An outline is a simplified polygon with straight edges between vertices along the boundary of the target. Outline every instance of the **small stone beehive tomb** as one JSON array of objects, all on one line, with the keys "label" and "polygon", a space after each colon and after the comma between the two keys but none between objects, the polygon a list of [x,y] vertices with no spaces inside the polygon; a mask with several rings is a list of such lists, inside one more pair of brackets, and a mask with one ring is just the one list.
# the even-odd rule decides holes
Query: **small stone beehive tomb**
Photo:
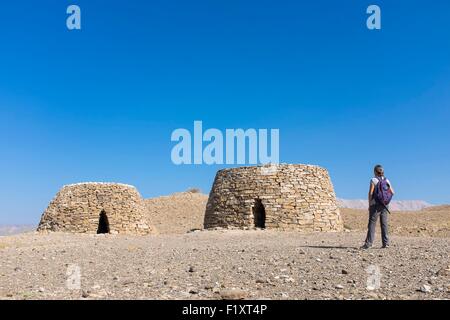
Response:
[{"label": "small stone beehive tomb", "polygon": [[343,230],[343,224],[332,184],[326,169],[317,166],[307,165],[293,165],[283,164],[279,165],[225,169],[218,172],[208,199],[204,221],[205,228],[221,227],[226,228],[261,228],[285,230],[310,231],[339,231]]},{"label": "small stone beehive tomb", "polygon": [[145,212],[146,212],[144,202],[138,191],[133,186],[113,183],[82,183],[64,186],[52,201],[42,216],[40,223],[38,227],[38,231],[55,231],[81,233],[104,233],[145,234],[151,233],[154,230],[147,224]]}]

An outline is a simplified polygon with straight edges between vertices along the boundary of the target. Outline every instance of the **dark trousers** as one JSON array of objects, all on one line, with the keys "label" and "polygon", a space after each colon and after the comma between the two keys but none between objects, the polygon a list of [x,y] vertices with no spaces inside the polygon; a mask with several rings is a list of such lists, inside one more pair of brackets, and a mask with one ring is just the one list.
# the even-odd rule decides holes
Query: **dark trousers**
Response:
[{"label": "dark trousers", "polygon": [[372,246],[375,236],[376,222],[377,224],[378,217],[380,217],[381,230],[382,238],[382,245],[389,245],[388,230],[388,217],[389,213],[387,209],[383,206],[377,204],[370,207],[369,210],[369,219],[367,236],[365,242],[366,246]]}]

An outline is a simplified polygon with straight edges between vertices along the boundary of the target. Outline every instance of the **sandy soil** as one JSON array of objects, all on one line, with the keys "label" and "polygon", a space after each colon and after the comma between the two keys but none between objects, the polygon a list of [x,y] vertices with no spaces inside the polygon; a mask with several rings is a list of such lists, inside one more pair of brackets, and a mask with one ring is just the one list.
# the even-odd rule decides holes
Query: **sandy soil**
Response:
[{"label": "sandy soil", "polygon": [[[421,237],[393,237],[393,247],[386,249],[358,250],[363,234],[355,232],[319,234],[284,233],[269,231],[202,231],[185,234],[163,235],[139,237],[104,235],[83,235],[57,234],[46,235],[26,234],[0,239],[0,299],[103,299],[216,299],[229,296],[256,299],[450,299],[450,263],[449,259],[450,239]],[[79,266],[81,274],[81,290],[69,290],[67,284],[73,265]],[[367,270],[370,266],[381,273],[380,288],[372,291],[367,289],[367,282],[371,283],[371,274]]]}]

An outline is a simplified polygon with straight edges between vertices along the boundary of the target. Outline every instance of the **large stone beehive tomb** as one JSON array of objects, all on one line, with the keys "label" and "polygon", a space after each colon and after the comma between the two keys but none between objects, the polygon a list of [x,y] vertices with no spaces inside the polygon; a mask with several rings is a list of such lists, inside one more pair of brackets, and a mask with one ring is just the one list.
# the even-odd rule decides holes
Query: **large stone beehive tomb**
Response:
[{"label": "large stone beehive tomb", "polygon": [[310,231],[339,231],[343,230],[343,224],[332,184],[326,169],[317,166],[284,164],[278,165],[224,169],[217,173],[207,204],[204,221],[204,228],[211,228],[220,227],[227,228],[262,228],[283,230]]},{"label": "large stone beehive tomb", "polygon": [[146,234],[150,233],[154,230],[147,223],[145,213],[146,211],[144,202],[140,194],[133,186],[114,183],[82,183],[64,186],[52,201],[42,216],[40,223],[38,227],[38,231],[55,231],[81,233]]}]

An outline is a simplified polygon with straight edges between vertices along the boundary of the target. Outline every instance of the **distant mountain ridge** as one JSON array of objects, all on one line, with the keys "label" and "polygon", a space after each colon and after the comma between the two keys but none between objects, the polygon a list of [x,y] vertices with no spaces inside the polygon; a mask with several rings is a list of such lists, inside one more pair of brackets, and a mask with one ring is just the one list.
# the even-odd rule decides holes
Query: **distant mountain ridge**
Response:
[{"label": "distant mountain ridge", "polygon": [[[422,200],[393,200],[389,206],[390,210],[395,211],[419,211],[433,206],[433,205]],[[368,201],[361,199],[345,199],[337,198],[339,207],[343,208],[356,209],[368,209]]]},{"label": "distant mountain ridge", "polygon": [[33,231],[37,228],[36,227],[35,225],[0,225],[0,236],[7,236],[22,233],[26,232]]}]

